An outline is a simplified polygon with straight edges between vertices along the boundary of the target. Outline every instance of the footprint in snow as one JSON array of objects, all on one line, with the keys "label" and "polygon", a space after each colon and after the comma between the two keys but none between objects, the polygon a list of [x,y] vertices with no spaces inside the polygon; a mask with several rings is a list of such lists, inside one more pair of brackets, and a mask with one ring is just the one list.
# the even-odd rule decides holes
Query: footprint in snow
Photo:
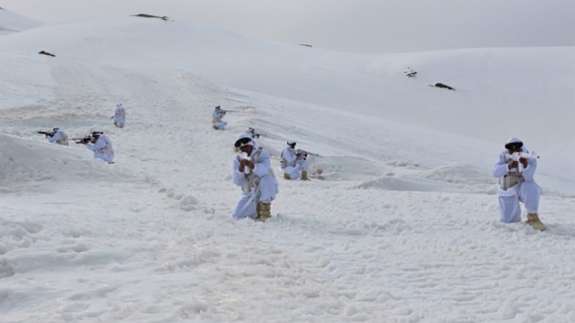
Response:
[{"label": "footprint in snow", "polygon": [[16,273],[15,272],[14,268],[10,265],[6,259],[0,259],[0,279],[10,277],[14,275]]},{"label": "footprint in snow", "polygon": [[189,196],[189,195],[181,199],[180,205],[180,209],[187,212],[191,211],[196,210],[198,202],[198,200],[192,196]]}]

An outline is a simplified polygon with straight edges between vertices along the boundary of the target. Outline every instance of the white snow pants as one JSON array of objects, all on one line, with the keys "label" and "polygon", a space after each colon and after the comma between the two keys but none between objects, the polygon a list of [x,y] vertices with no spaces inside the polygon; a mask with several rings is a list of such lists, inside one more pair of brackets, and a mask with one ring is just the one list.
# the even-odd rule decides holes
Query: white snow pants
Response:
[{"label": "white snow pants", "polygon": [[217,130],[224,130],[227,125],[227,122],[223,121],[214,121],[213,124],[213,128]]},{"label": "white snow pants", "polygon": [[256,192],[249,192],[247,193],[243,193],[232,215],[233,219],[242,219],[248,217],[252,218],[256,218],[257,214],[257,196]]},{"label": "white snow pants", "polygon": [[501,222],[506,223],[513,223],[521,221],[521,211],[520,202],[523,202],[528,214],[534,213],[538,213],[540,194],[540,188],[535,182],[524,182],[515,187],[510,189],[507,191],[515,190],[509,194],[500,194],[499,199],[499,203],[501,214]]},{"label": "white snow pants", "polygon": [[114,125],[119,128],[123,128],[125,125],[125,119],[121,118],[115,118],[114,121]]},{"label": "white snow pants", "polygon": [[265,176],[260,179],[257,189],[249,192],[243,192],[241,197],[232,215],[233,219],[240,219],[248,217],[252,218],[256,218],[257,214],[257,203],[261,202],[264,203],[271,203],[275,198],[278,192],[277,182],[274,176]]},{"label": "white snow pants", "polygon": [[301,178],[301,175],[302,171],[307,171],[309,167],[308,168],[309,164],[307,161],[298,161],[298,163],[294,166],[288,166],[283,169],[284,174],[288,175],[290,180],[297,180]]},{"label": "white snow pants", "polygon": [[295,167],[289,166],[283,169],[284,174],[288,176],[290,180],[295,180],[299,179],[301,175],[301,171],[300,167],[296,166]]}]

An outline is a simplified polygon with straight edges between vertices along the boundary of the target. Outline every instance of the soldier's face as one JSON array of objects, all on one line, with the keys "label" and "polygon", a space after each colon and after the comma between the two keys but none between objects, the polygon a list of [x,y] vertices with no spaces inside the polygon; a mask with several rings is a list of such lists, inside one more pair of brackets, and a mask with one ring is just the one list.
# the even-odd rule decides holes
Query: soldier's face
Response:
[{"label": "soldier's face", "polygon": [[508,149],[509,153],[521,152],[522,150],[522,144],[517,143],[511,144],[510,144],[505,147]]}]

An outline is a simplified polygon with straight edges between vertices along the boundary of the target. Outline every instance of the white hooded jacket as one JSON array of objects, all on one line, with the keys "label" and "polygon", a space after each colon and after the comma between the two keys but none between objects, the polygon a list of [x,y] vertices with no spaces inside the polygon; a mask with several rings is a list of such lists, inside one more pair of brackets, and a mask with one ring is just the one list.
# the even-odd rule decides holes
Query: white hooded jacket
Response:
[{"label": "white hooded jacket", "polygon": [[242,188],[242,196],[236,207],[232,216],[237,219],[248,217],[256,218],[256,205],[260,202],[269,203],[274,200],[278,192],[278,183],[271,165],[271,159],[269,153],[261,147],[257,147],[252,140],[253,149],[252,154],[248,158],[253,162],[255,166],[253,170],[245,169],[243,173],[239,171],[240,160],[240,156],[236,156],[233,161],[232,179],[234,183]]},{"label": "white hooded jacket", "polygon": [[48,140],[50,143],[54,143],[62,145],[68,145],[68,136],[60,129],[58,129],[52,136],[48,136]]},{"label": "white hooded jacket", "polygon": [[87,144],[87,148],[94,152],[94,158],[102,160],[112,164],[114,157],[114,152],[111,141],[106,135],[102,134],[98,138],[94,144],[91,143]]},{"label": "white hooded jacket", "polygon": [[114,121],[114,123],[117,127],[122,128],[125,126],[126,117],[126,113],[125,109],[122,104],[118,104],[116,107],[113,119]]}]

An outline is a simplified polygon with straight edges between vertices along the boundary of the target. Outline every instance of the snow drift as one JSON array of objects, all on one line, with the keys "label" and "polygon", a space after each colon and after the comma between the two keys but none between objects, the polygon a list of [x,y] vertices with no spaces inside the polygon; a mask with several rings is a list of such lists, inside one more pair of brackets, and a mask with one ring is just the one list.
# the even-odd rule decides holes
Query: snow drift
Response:
[{"label": "snow drift", "polygon": [[41,187],[48,189],[54,189],[64,182],[80,183],[84,181],[100,181],[109,180],[113,177],[107,168],[91,160],[89,153],[80,154],[68,147],[55,145],[40,144],[0,134],[0,188],[3,193]]},{"label": "snow drift", "polygon": [[24,17],[20,15],[10,11],[4,8],[0,7],[0,35],[9,33],[14,32],[21,31],[39,26],[40,23],[32,19]]}]

